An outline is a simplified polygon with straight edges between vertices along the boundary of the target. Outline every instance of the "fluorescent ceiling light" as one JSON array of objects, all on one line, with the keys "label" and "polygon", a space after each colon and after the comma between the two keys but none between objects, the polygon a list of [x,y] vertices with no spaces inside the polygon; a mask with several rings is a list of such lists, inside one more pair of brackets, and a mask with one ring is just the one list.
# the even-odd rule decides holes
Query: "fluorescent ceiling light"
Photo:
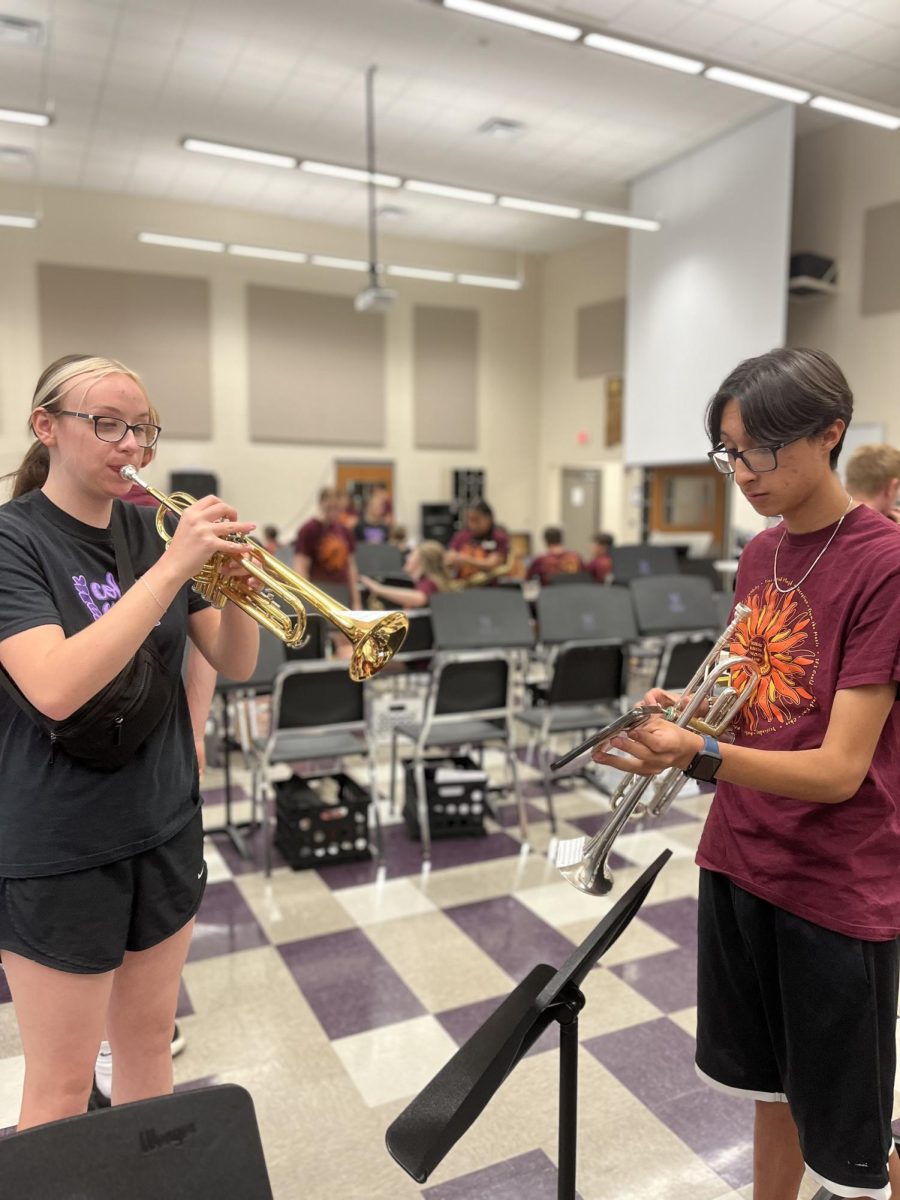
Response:
[{"label": "fluorescent ceiling light", "polygon": [[18,228],[25,228],[34,229],[40,224],[39,217],[14,214],[0,213],[0,226],[6,226]]},{"label": "fluorescent ceiling light", "polygon": [[522,281],[514,278],[487,276],[463,273],[456,275],[456,282],[465,285],[512,290],[520,290],[522,286]]},{"label": "fluorescent ceiling light", "polygon": [[389,265],[386,269],[386,273],[390,276],[428,280],[440,282],[453,282],[454,276],[452,272],[425,268],[402,266],[393,266]]},{"label": "fluorescent ceiling light", "polygon": [[309,261],[312,265],[341,269],[359,271],[367,271],[369,268],[369,263],[364,260],[349,259],[325,255],[318,255],[314,254],[310,256]]},{"label": "fluorescent ceiling light", "polygon": [[226,248],[228,253],[232,255],[253,258],[301,264],[307,262],[309,258],[308,253],[239,244],[229,244]]},{"label": "fluorescent ceiling light", "polygon": [[402,183],[400,177],[376,172],[372,176],[368,170],[309,160],[302,160],[299,168],[307,172],[359,182],[368,183],[371,177],[375,183],[380,186],[396,188]]},{"label": "fluorescent ceiling light", "polygon": [[900,118],[892,115],[823,96],[815,96],[810,102],[810,107],[848,118],[868,123],[894,131],[900,128]]},{"label": "fluorescent ceiling light", "polygon": [[700,61],[653,48],[636,43],[591,32],[584,38],[584,44],[591,48],[636,59],[651,64],[689,74],[698,74],[704,70],[705,64]]},{"label": "fluorescent ceiling light", "polygon": [[588,210],[583,213],[583,219],[590,222],[657,232],[661,227],[661,223],[657,220],[635,217],[624,214],[609,212]]},{"label": "fluorescent ceiling light", "polygon": [[403,185],[405,189],[415,192],[435,195],[448,198],[487,204],[492,204],[497,200],[494,193],[413,179],[407,179]]},{"label": "fluorescent ceiling light", "polygon": [[0,108],[0,121],[19,124],[44,127],[50,124],[51,118],[49,114],[4,108]]},{"label": "fluorescent ceiling light", "polygon": [[577,26],[532,15],[481,0],[443,0],[444,7],[450,10],[512,26],[566,41],[573,42],[579,39],[583,31]]},{"label": "fluorescent ceiling light", "polygon": [[809,100],[812,92],[719,67],[711,67],[705,71],[705,77],[711,80],[798,104],[802,104]]},{"label": "fluorescent ceiling light", "polygon": [[189,137],[185,137],[181,144],[185,150],[272,166],[292,169],[298,165],[298,159],[293,156]]},{"label": "fluorescent ceiling light", "polygon": [[146,244],[219,253],[224,252],[225,248],[225,242],[191,237],[184,237],[147,232],[138,232],[138,242]]},{"label": "fluorescent ceiling light", "polygon": [[508,196],[501,196],[497,203],[502,207],[577,220],[581,215],[581,210],[576,207],[542,202]]}]

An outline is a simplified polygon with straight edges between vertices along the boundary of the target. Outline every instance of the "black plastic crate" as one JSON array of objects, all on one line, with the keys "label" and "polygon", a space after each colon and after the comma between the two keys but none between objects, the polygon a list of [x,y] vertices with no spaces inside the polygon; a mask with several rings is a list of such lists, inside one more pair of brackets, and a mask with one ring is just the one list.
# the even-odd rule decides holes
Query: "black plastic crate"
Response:
[{"label": "black plastic crate", "polygon": [[[485,834],[484,819],[488,787],[487,774],[467,755],[425,760],[425,786],[431,836],[435,839],[459,836],[476,836]],[[420,835],[413,765],[407,764],[405,768],[405,798],[403,817],[410,836],[418,839]]]},{"label": "black plastic crate", "polygon": [[316,868],[337,862],[368,860],[372,857],[369,839],[368,811],[370,795],[346,774],[338,773],[318,780],[305,779],[296,775],[287,780],[275,783],[276,799],[276,821],[275,844],[293,870]]}]

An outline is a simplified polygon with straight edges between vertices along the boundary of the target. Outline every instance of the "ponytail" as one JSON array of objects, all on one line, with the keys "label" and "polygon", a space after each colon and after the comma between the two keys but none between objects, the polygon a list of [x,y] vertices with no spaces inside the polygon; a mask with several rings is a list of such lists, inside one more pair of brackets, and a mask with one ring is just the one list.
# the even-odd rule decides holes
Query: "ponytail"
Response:
[{"label": "ponytail", "polygon": [[41,441],[35,441],[29,449],[18,469],[3,478],[12,479],[12,499],[15,499],[32,490],[41,488],[47,479],[49,471],[49,450]]}]

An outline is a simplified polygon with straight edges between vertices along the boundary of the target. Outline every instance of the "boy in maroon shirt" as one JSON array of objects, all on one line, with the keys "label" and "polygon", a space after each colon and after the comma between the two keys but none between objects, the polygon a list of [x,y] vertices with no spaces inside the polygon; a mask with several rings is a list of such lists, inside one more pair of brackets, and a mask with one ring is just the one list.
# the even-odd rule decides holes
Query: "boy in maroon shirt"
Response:
[{"label": "boy in maroon shirt", "polygon": [[548,527],[542,533],[546,548],[545,553],[536,557],[528,567],[527,579],[537,578],[542,585],[547,585],[551,577],[561,574],[572,574],[585,571],[585,565],[581,557],[577,552],[566,549],[563,543],[563,530],[557,527]]},{"label": "boy in maroon shirt", "polygon": [[[900,540],[888,518],[850,499],[834,469],[852,411],[852,394],[838,366],[822,351],[783,349],[743,362],[724,382],[706,410],[712,462],[732,477],[758,513],[783,520],[755,537],[741,555],[735,598],[751,608],[730,648],[761,666],[757,689],[732,726],[733,742],[721,743],[657,717],[612,743],[619,755],[597,748],[594,760],[645,776],[676,765],[693,778],[719,782],[697,855],[700,872],[697,1071],[712,1086],[756,1100],[754,1196],[757,1200],[796,1200],[805,1164],[830,1194],[886,1200],[900,1198],[900,1169],[891,1134],[900,940]],[[656,689],[646,699],[666,703],[672,699]]]},{"label": "boy in maroon shirt", "polygon": [[346,585],[349,589],[352,609],[360,609],[358,576],[354,554],[355,546],[354,534],[341,522],[339,496],[335,489],[327,487],[319,491],[320,515],[309,520],[299,530],[294,547],[295,569],[300,575],[314,583],[332,583]]},{"label": "boy in maroon shirt", "polygon": [[596,582],[603,583],[612,572],[612,560],[610,552],[614,542],[613,535],[606,533],[597,533],[592,540],[593,556],[586,569],[592,574]]}]

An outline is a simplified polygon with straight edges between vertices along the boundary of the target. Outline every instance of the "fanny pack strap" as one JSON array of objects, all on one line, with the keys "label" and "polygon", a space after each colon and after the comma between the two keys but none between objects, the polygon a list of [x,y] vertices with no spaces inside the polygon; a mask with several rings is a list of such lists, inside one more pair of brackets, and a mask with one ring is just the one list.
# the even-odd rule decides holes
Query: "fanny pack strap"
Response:
[{"label": "fanny pack strap", "polygon": [[[110,527],[116,564],[117,575],[120,592],[124,594],[136,582],[132,562],[125,537],[120,502],[113,501]],[[48,719],[31,704],[15,684],[4,668],[0,667],[0,684],[22,710],[39,726],[46,729]]]}]

